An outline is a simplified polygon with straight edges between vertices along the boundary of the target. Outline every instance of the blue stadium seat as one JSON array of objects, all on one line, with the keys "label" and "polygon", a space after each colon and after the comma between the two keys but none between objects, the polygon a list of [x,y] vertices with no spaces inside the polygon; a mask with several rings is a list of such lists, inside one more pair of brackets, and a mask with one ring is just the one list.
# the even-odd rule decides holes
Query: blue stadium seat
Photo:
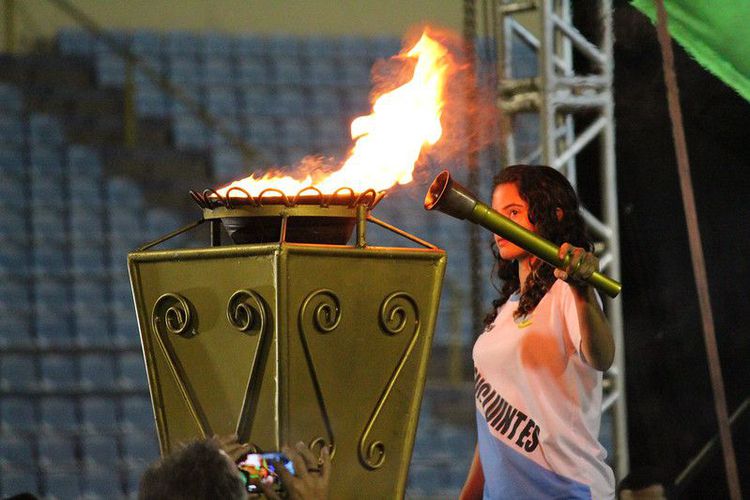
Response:
[{"label": "blue stadium seat", "polygon": [[[29,142],[34,146],[58,147],[64,142],[64,134],[62,126],[57,118],[43,113],[32,113],[29,119]],[[32,164],[34,161],[32,149]]]},{"label": "blue stadium seat", "polygon": [[39,454],[40,462],[43,466],[48,467],[66,465],[70,466],[76,464],[76,455],[74,439],[60,435],[49,435],[39,440]]},{"label": "blue stadium seat", "polygon": [[[28,239],[28,233],[26,216],[23,212],[23,205],[19,205],[14,207],[10,207],[6,209],[0,209],[0,237],[4,242],[8,242],[12,244],[24,244]],[[15,255],[17,249],[13,248],[4,248],[0,247],[0,254],[5,253],[9,255]]]},{"label": "blue stadium seat", "polygon": [[174,56],[167,60],[165,71],[171,83],[178,85],[195,85],[200,83],[200,67],[195,58],[187,55]]},{"label": "blue stadium seat", "polygon": [[235,72],[233,70],[233,65],[228,55],[214,55],[204,61],[201,68],[200,80],[202,84],[210,88],[216,85],[226,85],[234,83]]},{"label": "blue stadium seat", "polygon": [[199,150],[204,149],[208,146],[207,131],[205,124],[197,118],[189,115],[179,115],[174,118],[173,130],[175,146],[180,149],[193,150]]},{"label": "blue stadium seat", "polygon": [[42,276],[37,278],[34,284],[34,294],[35,306],[39,315],[49,311],[55,314],[69,310],[71,303],[71,292],[69,283],[65,280],[52,278],[46,276]]},{"label": "blue stadium seat", "polygon": [[304,38],[300,42],[300,54],[310,63],[316,60],[327,58],[333,58],[337,54],[338,48],[338,40],[330,37],[316,36],[312,36]]},{"label": "blue stadium seat", "polygon": [[36,245],[59,245],[66,242],[68,235],[66,225],[66,215],[61,211],[47,210],[43,210],[35,206],[31,213],[32,233],[33,243]]},{"label": "blue stadium seat", "polygon": [[351,36],[343,36],[338,39],[337,48],[337,52],[341,59],[344,60],[357,59],[362,60],[368,57],[371,51],[370,48],[372,41],[369,39],[363,37]]},{"label": "blue stadium seat", "polygon": [[153,31],[141,30],[135,30],[132,35],[130,45],[130,50],[138,56],[153,57],[160,58],[163,52],[163,40],[161,34]]},{"label": "blue stadium seat", "polygon": [[146,216],[146,238],[149,240],[154,240],[179,228],[184,222],[172,211],[162,208],[152,208],[147,211]]},{"label": "blue stadium seat", "polygon": [[29,303],[31,297],[30,293],[31,291],[27,280],[21,279],[5,279],[0,280],[0,315],[11,315],[28,309]]},{"label": "blue stadium seat", "polygon": [[134,493],[139,491],[140,480],[148,467],[148,463],[142,462],[140,463],[129,464],[125,467],[126,479],[126,485],[127,491],[134,492]]},{"label": "blue stadium seat", "polygon": [[63,210],[66,204],[66,194],[64,190],[64,184],[52,178],[38,178],[33,180],[30,186],[31,190],[31,204],[32,208],[39,207],[40,209],[59,210]]},{"label": "blue stadium seat", "polygon": [[102,280],[96,280],[84,275],[76,278],[71,284],[72,306],[76,314],[82,313],[83,314],[93,311],[106,309],[109,302],[108,293],[108,285]]},{"label": "blue stadium seat", "polygon": [[226,118],[237,117],[239,106],[237,95],[232,87],[215,85],[207,88],[205,96],[206,108],[214,117],[221,118]]},{"label": "blue stadium seat", "polygon": [[[26,156],[23,149],[19,146],[0,146],[0,177],[3,181],[0,185],[25,177],[26,173]],[[2,198],[6,198],[6,190],[2,190]]]},{"label": "blue stadium seat", "polygon": [[68,212],[69,232],[71,240],[94,244],[102,244],[105,238],[105,217],[102,211],[94,205],[94,207],[74,205]]},{"label": "blue stadium seat", "polygon": [[19,88],[12,85],[0,82],[0,111],[4,115],[19,115],[23,109],[23,95]]},{"label": "blue stadium seat", "polygon": [[199,41],[201,46],[199,48],[204,60],[206,60],[217,57],[222,57],[231,55],[234,48],[236,37],[214,32],[210,32],[205,34]]},{"label": "blue stadium seat", "polygon": [[249,85],[241,87],[240,94],[240,104],[243,114],[249,119],[253,116],[272,114],[274,105],[272,91],[270,86],[260,85]]},{"label": "blue stadium seat", "polygon": [[203,92],[197,84],[189,84],[185,83],[177,86],[177,90],[180,92],[179,97],[170,95],[167,99],[167,105],[169,109],[170,116],[174,118],[185,115],[194,116],[194,107],[201,105]]},{"label": "blue stadium seat", "polygon": [[108,206],[114,206],[118,207],[122,210],[137,210],[142,208],[144,204],[143,193],[141,189],[136,183],[129,179],[121,177],[113,177],[108,180],[107,185],[107,202]]},{"label": "blue stadium seat", "polygon": [[167,118],[170,114],[170,100],[164,92],[155,85],[149,82],[143,82],[136,87],[135,98],[135,104],[137,116],[148,118]]},{"label": "blue stadium seat", "polygon": [[228,132],[240,140],[242,140],[242,125],[238,119],[231,117],[219,121],[219,126],[223,127],[223,131],[219,130],[218,126],[210,129],[209,145],[210,145],[212,149],[221,148],[226,148],[231,146],[231,140],[227,133]]},{"label": "blue stadium seat", "polygon": [[46,486],[44,490],[44,498],[53,499],[66,499],[81,498],[81,481],[75,466],[75,460],[71,462],[61,462],[69,465],[68,470],[61,470],[60,462],[56,463],[51,463],[43,469],[42,480]]},{"label": "blue stadium seat", "polygon": [[98,181],[102,176],[102,162],[98,150],[90,146],[75,144],[70,144],[67,149],[67,172],[69,177],[78,181],[85,179],[91,179]]},{"label": "blue stadium seat", "polygon": [[33,440],[16,435],[10,434],[0,436],[0,466],[3,471],[10,467],[23,469],[33,467],[36,463],[34,457],[34,445]]},{"label": "blue stadium seat", "polygon": [[313,131],[316,143],[318,147],[324,150],[329,149],[337,149],[342,147],[351,143],[350,133],[342,119],[333,117],[334,118],[320,118],[314,122]]},{"label": "blue stadium seat", "polygon": [[93,177],[89,178],[80,177],[78,178],[70,177],[68,180],[68,187],[69,203],[71,207],[79,207],[83,210],[101,210],[103,206],[103,195],[101,181]]},{"label": "blue stadium seat", "polygon": [[84,276],[93,277],[102,276],[107,272],[106,253],[105,246],[96,244],[87,245],[81,244],[74,244],[71,248],[71,271],[73,276],[84,277]]},{"label": "blue stadium seat", "polygon": [[291,117],[280,120],[280,144],[286,148],[295,147],[300,147],[309,148],[312,142],[312,136],[309,123],[305,120],[300,118],[292,118]]},{"label": "blue stadium seat", "polygon": [[40,424],[45,432],[64,432],[76,430],[79,425],[78,419],[76,413],[76,405],[74,399],[70,398],[50,397],[45,397],[39,402],[40,412]]},{"label": "blue stadium seat", "polygon": [[244,136],[246,141],[252,145],[274,145],[278,143],[276,120],[268,117],[255,117],[247,122]]},{"label": "blue stadium seat", "polygon": [[113,319],[113,329],[112,333],[116,344],[122,347],[134,347],[140,345],[139,329],[137,319],[133,308],[129,311],[123,312],[116,310]]},{"label": "blue stadium seat", "polygon": [[111,30],[104,33],[105,37],[98,37],[95,42],[94,51],[98,53],[105,52],[113,52],[118,49],[125,49],[129,48],[131,35],[128,31]]},{"label": "blue stadium seat", "polygon": [[35,364],[35,356],[28,354],[5,354],[0,359],[0,386],[5,390],[21,391],[28,390],[32,390],[38,387]]},{"label": "blue stadium seat", "polygon": [[141,210],[112,210],[108,212],[109,227],[114,236],[121,235],[135,234],[140,235],[143,231],[143,218]]},{"label": "blue stadium seat", "polygon": [[306,79],[306,83],[314,89],[321,87],[337,86],[341,84],[338,74],[339,74],[338,63],[332,58],[322,58],[309,60],[307,68]]},{"label": "blue stadium seat", "polygon": [[357,59],[350,59],[342,63],[339,68],[340,70],[340,83],[346,86],[365,86],[369,85],[371,81],[370,72],[370,67],[367,63]]},{"label": "blue stadium seat", "polygon": [[80,405],[81,409],[82,428],[88,433],[98,435],[104,432],[113,431],[117,429],[117,417],[116,404],[113,399],[93,396],[82,398]]},{"label": "blue stadium seat", "polygon": [[[130,396],[122,399],[122,416],[121,427],[126,430],[128,434],[147,432],[155,428],[155,418],[152,406],[150,400],[145,396]],[[146,438],[153,439],[153,437],[141,435],[136,437],[136,442]]]},{"label": "blue stadium seat", "polygon": [[26,128],[24,123],[21,118],[12,114],[4,114],[0,116],[0,145],[19,148],[25,145],[25,136]]},{"label": "blue stadium seat", "polygon": [[34,328],[38,344],[43,347],[63,347],[72,345],[74,341],[71,318],[69,311],[56,311],[42,310],[34,316]]},{"label": "blue stadium seat", "polygon": [[33,400],[28,398],[16,397],[4,397],[0,399],[0,427],[3,433],[14,433],[18,435],[29,430],[35,430],[37,427],[37,423]]},{"label": "blue stadium seat", "polygon": [[70,389],[76,388],[78,384],[75,358],[71,355],[53,354],[40,355],[40,365],[42,381],[43,386],[49,390]]},{"label": "blue stadium seat", "polygon": [[142,427],[138,432],[128,432],[123,435],[123,455],[126,462],[131,465],[142,464],[147,464],[158,458],[159,452],[158,444],[154,435],[150,433],[147,434]]},{"label": "blue stadium seat", "polygon": [[283,34],[275,34],[268,37],[266,41],[268,54],[273,58],[283,59],[284,58],[298,57],[301,53],[302,43],[300,38]]},{"label": "blue stadium seat", "polygon": [[15,347],[25,347],[33,344],[34,338],[31,332],[31,318],[27,311],[21,309],[11,312],[0,312],[0,348]]},{"label": "blue stadium seat", "polygon": [[323,87],[315,87],[311,89],[309,99],[307,103],[307,110],[310,115],[315,116],[337,117],[341,113],[342,103],[342,97],[335,89]]},{"label": "blue stadium seat", "polygon": [[80,357],[80,381],[81,385],[84,389],[95,390],[109,390],[115,387],[115,382],[114,361],[110,354],[85,354]]},{"label": "blue stadium seat", "polygon": [[169,57],[180,56],[187,56],[194,57],[198,52],[201,44],[199,36],[193,33],[182,31],[171,31],[165,34],[163,43],[164,45],[164,51]]},{"label": "blue stadium seat", "polygon": [[280,86],[297,85],[305,83],[306,80],[300,59],[291,56],[271,58],[271,64],[274,83]]},{"label": "blue stadium seat", "polygon": [[240,60],[248,58],[261,57],[268,53],[268,38],[256,35],[241,35],[233,38],[233,48],[232,53],[236,59]]},{"label": "blue stadium seat", "polygon": [[119,385],[126,389],[146,389],[148,386],[146,369],[142,353],[124,353],[118,356],[120,378]]},{"label": "blue stadium seat", "polygon": [[7,468],[0,476],[0,490],[4,498],[13,496],[18,494],[38,491],[38,477],[35,467],[28,469]]},{"label": "blue stadium seat", "polygon": [[354,117],[369,114],[371,111],[371,107],[369,94],[370,90],[369,87],[350,87],[344,90],[344,95],[345,111],[348,117]]},{"label": "blue stadium seat", "polygon": [[100,346],[111,346],[113,342],[110,332],[110,325],[108,317],[102,314],[95,315],[75,316],[73,321],[75,326],[76,341],[81,347]]},{"label": "blue stadium seat", "polygon": [[82,29],[68,28],[63,28],[58,31],[56,38],[58,48],[63,55],[68,56],[90,57],[94,50],[94,39],[92,35]]},{"label": "blue stadium seat", "polygon": [[95,55],[96,74],[97,80],[100,86],[106,87],[123,88],[125,84],[126,76],[126,62],[120,56],[108,51],[97,51]]},{"label": "blue stadium seat", "polygon": [[129,312],[134,311],[134,305],[131,287],[129,282],[126,278],[119,280],[113,280],[110,285],[110,293],[112,304],[115,310]]},{"label": "blue stadium seat", "polygon": [[271,66],[265,59],[259,56],[254,56],[250,57],[244,57],[237,62],[235,68],[235,83],[240,86],[269,84],[274,81],[271,74]]},{"label": "blue stadium seat", "polygon": [[280,116],[295,118],[303,116],[307,114],[307,100],[304,94],[300,88],[292,87],[282,87],[277,89],[273,108],[272,112]]},{"label": "blue stadium seat", "polygon": [[136,90],[140,90],[143,86],[150,85],[157,89],[157,83],[159,78],[165,75],[165,64],[161,58],[157,55],[137,55],[138,60],[134,67],[134,74],[133,74]]},{"label": "blue stadium seat", "polygon": [[82,460],[87,468],[98,465],[107,468],[110,474],[109,481],[115,480],[117,476],[116,472],[119,461],[119,457],[117,441],[116,437],[111,435],[85,435],[81,437],[81,452]]},{"label": "blue stadium seat", "polygon": [[401,42],[398,38],[386,36],[378,37],[371,40],[368,46],[368,51],[371,57],[376,58],[388,58],[398,54],[401,49]]},{"label": "blue stadium seat", "polygon": [[217,183],[226,183],[248,175],[248,167],[240,152],[233,148],[225,147],[213,148],[212,155],[212,162],[214,178]]},{"label": "blue stadium seat", "polygon": [[118,469],[113,470],[105,464],[91,464],[84,468],[83,473],[83,494],[85,499],[114,499],[123,497],[123,488],[121,478]]}]

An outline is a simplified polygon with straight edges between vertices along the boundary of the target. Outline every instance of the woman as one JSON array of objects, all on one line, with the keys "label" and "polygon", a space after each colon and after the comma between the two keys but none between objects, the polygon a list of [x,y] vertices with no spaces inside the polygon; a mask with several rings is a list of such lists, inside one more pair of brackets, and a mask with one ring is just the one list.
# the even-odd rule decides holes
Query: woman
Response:
[{"label": "woman", "polygon": [[587,239],[575,192],[565,177],[551,167],[516,165],[504,168],[494,181],[492,208],[515,222],[560,246],[560,257],[572,255],[566,269],[555,269],[519,247],[496,235],[498,275],[503,282],[500,298],[493,303],[494,311],[485,319],[485,330],[474,345],[475,395],[478,432],[477,450],[461,495],[461,499],[534,498],[613,498],[615,477],[604,461],[606,453],[597,440],[600,421],[602,372],[611,366],[614,355],[613,337],[594,290],[583,281],[598,269],[598,259],[590,252],[592,245]]}]

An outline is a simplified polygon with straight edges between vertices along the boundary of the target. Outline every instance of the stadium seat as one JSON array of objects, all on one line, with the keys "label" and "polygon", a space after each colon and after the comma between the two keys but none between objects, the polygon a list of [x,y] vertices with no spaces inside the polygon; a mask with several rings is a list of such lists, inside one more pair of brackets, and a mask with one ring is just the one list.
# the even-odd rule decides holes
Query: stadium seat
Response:
[{"label": "stadium seat", "polygon": [[80,381],[81,387],[87,390],[110,390],[114,388],[115,384],[115,373],[114,360],[110,354],[101,353],[97,354],[85,354],[80,357]]},{"label": "stadium seat", "polygon": [[126,432],[123,437],[123,455],[126,462],[132,466],[138,464],[147,464],[158,458],[159,450],[156,438],[153,434],[144,432],[144,428],[136,432]]},{"label": "stadium seat", "polygon": [[227,147],[217,147],[212,152],[212,162],[214,178],[218,184],[226,183],[248,175],[248,167],[240,152],[233,148]]},{"label": "stadium seat", "polygon": [[280,144],[286,148],[295,147],[309,148],[312,142],[312,136],[309,123],[305,120],[300,118],[292,118],[290,117],[280,120]]},{"label": "stadium seat", "polygon": [[98,150],[90,146],[75,144],[70,144],[67,149],[67,173],[70,178],[78,180],[85,179],[93,179],[98,181],[102,176],[102,162]]},{"label": "stadium seat", "polygon": [[20,148],[24,146],[25,142],[26,128],[22,119],[14,114],[4,114],[0,116],[0,146]]},{"label": "stadium seat", "polygon": [[11,497],[18,494],[38,491],[38,478],[35,467],[28,469],[9,468],[0,473],[0,489],[1,493],[4,498]]},{"label": "stadium seat", "polygon": [[216,85],[207,88],[205,95],[205,102],[207,110],[214,118],[221,119],[230,119],[238,116],[239,104],[238,99],[233,88],[226,86],[220,86]]},{"label": "stadium seat", "polygon": [[203,61],[200,70],[200,81],[202,85],[207,86],[210,91],[211,86],[220,85],[230,85],[234,83],[234,79],[235,73],[233,69],[233,64],[227,52],[227,55],[215,55]]},{"label": "stadium seat", "polygon": [[40,365],[43,388],[53,391],[58,390],[75,389],[78,385],[75,357],[70,355],[54,354],[45,354],[40,357]]},{"label": "stadium seat", "polygon": [[272,109],[273,114],[285,117],[294,118],[302,117],[308,114],[308,107],[306,97],[300,88],[296,87],[279,87],[276,92],[274,105]]},{"label": "stadium seat", "polygon": [[87,499],[106,499],[121,498],[123,494],[123,489],[119,469],[116,464],[109,467],[105,462],[100,464],[90,464],[85,467],[83,471],[83,496]]},{"label": "stadium seat", "polygon": [[193,57],[197,55],[201,44],[199,35],[193,33],[182,31],[170,31],[165,34],[163,43],[165,54],[170,57],[179,56],[184,56]]},{"label": "stadium seat", "polygon": [[265,37],[254,35],[241,35],[233,38],[232,53],[237,60],[252,58],[260,56],[265,56],[268,52],[268,39]]},{"label": "stadium seat", "polygon": [[38,385],[35,364],[35,356],[28,354],[5,354],[0,359],[0,385],[4,390],[13,391],[19,391],[32,390],[36,389]]},{"label": "stadium seat", "polygon": [[[81,456],[86,468],[97,466],[103,467],[108,469],[111,475],[115,477],[119,462],[119,458],[117,438],[111,435],[106,435],[88,434],[81,437]],[[114,479],[111,476],[110,480]]]},{"label": "stadium seat", "polygon": [[264,85],[244,85],[240,91],[240,103],[243,115],[250,119],[255,116],[268,115],[273,113],[273,107],[274,107],[271,87]]},{"label": "stadium seat", "polygon": [[278,56],[270,60],[272,70],[273,80],[276,85],[284,86],[304,84],[306,81],[301,62],[299,59],[293,56]]},{"label": "stadium seat", "polygon": [[110,346],[114,344],[110,332],[110,325],[109,318],[103,313],[90,315],[80,316],[76,315],[73,320],[75,327],[75,341],[80,347],[103,346]]},{"label": "stadium seat", "polygon": [[0,470],[6,471],[9,467],[13,468],[26,469],[35,466],[34,451],[35,447],[33,441],[25,437],[13,434],[4,434],[0,436]]},{"label": "stadium seat", "polygon": [[342,98],[340,94],[336,89],[329,87],[314,87],[310,89],[310,95],[306,105],[308,114],[312,116],[329,117],[333,118],[338,116],[341,112],[342,104]]},{"label": "stadium seat", "polygon": [[0,427],[3,433],[14,433],[18,435],[24,432],[36,429],[37,423],[33,400],[26,397],[6,397],[0,398]]},{"label": "stadium seat", "polygon": [[96,75],[99,85],[104,87],[123,88],[125,84],[127,70],[125,61],[119,56],[109,51],[103,51],[95,53]]},{"label": "stadium seat", "polygon": [[110,398],[91,396],[83,398],[80,404],[81,410],[82,427],[86,432],[97,436],[105,432],[115,431],[117,428],[117,418],[116,403]]},{"label": "stadium seat", "polygon": [[66,499],[81,498],[81,482],[78,472],[75,468],[77,462],[74,461],[70,462],[61,462],[68,466],[61,469],[60,463],[51,463],[43,469],[42,476],[42,480],[45,485],[44,494],[44,499]]},{"label": "stadium seat", "polygon": [[235,80],[236,84],[242,87],[249,85],[256,85],[269,84],[273,82],[270,65],[265,58],[258,56],[244,56],[236,62],[235,71]]},{"label": "stadium seat", "polygon": [[76,405],[74,399],[70,398],[50,397],[45,397],[40,402],[40,424],[45,432],[67,432],[77,430],[79,423],[76,413]]},{"label": "stadium seat", "polygon": [[46,244],[59,245],[64,244],[67,240],[68,235],[67,231],[65,214],[61,211],[47,210],[43,210],[35,206],[31,213],[32,231],[32,239],[34,245],[48,245]]},{"label": "stadium seat", "polygon": [[173,128],[175,146],[180,149],[191,150],[198,150],[205,149],[208,145],[206,125],[199,119],[190,115],[179,115],[175,118]]},{"label": "stadium seat", "polygon": [[[155,428],[155,419],[152,407],[148,397],[142,396],[130,396],[122,399],[122,417],[121,426],[130,434],[141,432],[147,432]],[[137,436],[136,441],[142,440],[145,436]]]},{"label": "stadium seat", "polygon": [[[26,156],[23,148],[19,145],[15,145],[5,146],[0,144],[0,175],[3,181],[0,185],[12,182],[21,182],[26,176]],[[0,190],[0,204],[4,203],[9,194],[10,188]],[[15,192],[19,190],[18,187],[14,187]],[[22,193],[25,190],[21,189]]]},{"label": "stadium seat", "polygon": [[123,388],[130,389],[147,389],[148,386],[146,369],[142,353],[124,353],[118,356],[120,378],[119,383]]},{"label": "stadium seat", "polygon": [[18,251],[22,251],[21,245],[25,244],[28,240],[27,216],[21,208],[23,204],[15,207],[9,207],[6,209],[0,209],[0,237],[4,243],[8,243],[12,246],[8,248],[0,248],[0,254],[7,254],[9,257],[16,254]]},{"label": "stadium seat", "polygon": [[166,69],[166,74],[172,84],[181,85],[195,85],[200,83],[200,67],[194,57],[187,55],[174,56],[167,60]]},{"label": "stadium seat", "polygon": [[23,109],[23,94],[18,88],[12,85],[0,82],[0,111],[4,115],[19,115]]},{"label": "stadium seat", "polygon": [[58,31],[56,39],[58,48],[63,55],[68,56],[90,57],[94,50],[94,39],[92,35],[81,29],[69,28],[63,28]]},{"label": "stadium seat", "polygon": [[266,117],[254,117],[253,119],[249,120],[246,126],[244,137],[248,144],[255,145],[274,145],[278,143],[277,130],[276,123],[274,119]]},{"label": "stadium seat", "polygon": [[160,58],[163,53],[163,40],[161,34],[153,31],[141,30],[135,30],[132,35],[130,45],[130,50],[138,56]]}]

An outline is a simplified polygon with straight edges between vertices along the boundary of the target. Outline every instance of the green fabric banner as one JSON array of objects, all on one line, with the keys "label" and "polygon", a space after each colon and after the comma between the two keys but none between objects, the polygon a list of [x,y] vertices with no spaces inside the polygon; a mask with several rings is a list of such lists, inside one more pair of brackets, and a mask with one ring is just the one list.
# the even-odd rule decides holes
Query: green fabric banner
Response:
[{"label": "green fabric banner", "polygon": [[[750,101],[750,0],[665,0],[669,32],[699,63],[734,89],[746,100]],[[656,22],[656,9],[653,0],[631,0],[632,5]]]}]

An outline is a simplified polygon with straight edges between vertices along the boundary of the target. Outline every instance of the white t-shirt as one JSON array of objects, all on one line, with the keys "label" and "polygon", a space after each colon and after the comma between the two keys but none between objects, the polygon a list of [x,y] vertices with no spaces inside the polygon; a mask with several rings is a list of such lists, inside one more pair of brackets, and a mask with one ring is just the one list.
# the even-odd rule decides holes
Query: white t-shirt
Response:
[{"label": "white t-shirt", "polygon": [[585,363],[580,352],[580,328],[573,290],[567,283],[557,280],[528,317],[515,320],[512,313],[518,308],[518,296],[511,297],[501,308],[491,327],[478,338],[473,349],[479,451],[485,478],[484,498],[584,498],[605,499],[614,497],[614,474],[605,462],[606,452],[597,440],[600,423],[602,374]]}]

